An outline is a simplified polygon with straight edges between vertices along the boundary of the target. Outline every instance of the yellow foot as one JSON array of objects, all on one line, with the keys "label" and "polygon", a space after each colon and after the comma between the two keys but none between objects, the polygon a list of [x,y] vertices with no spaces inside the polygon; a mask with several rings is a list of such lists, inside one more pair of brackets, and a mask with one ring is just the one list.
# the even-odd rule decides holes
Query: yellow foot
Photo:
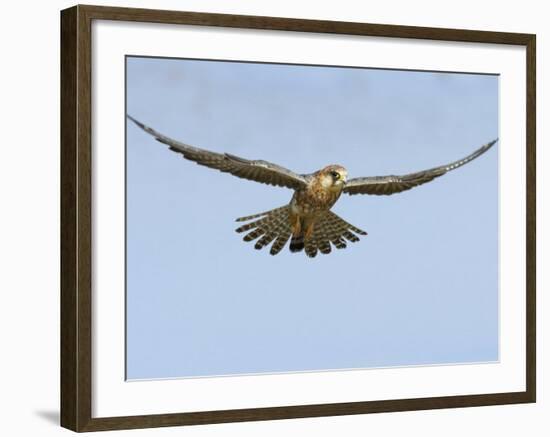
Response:
[{"label": "yellow foot", "polygon": [[297,237],[300,235],[301,231],[301,223],[300,218],[297,214],[296,216],[290,218],[291,223],[292,233],[293,237]]},{"label": "yellow foot", "polygon": [[311,223],[307,228],[305,234],[305,239],[309,239],[313,234],[314,228],[314,223]]}]

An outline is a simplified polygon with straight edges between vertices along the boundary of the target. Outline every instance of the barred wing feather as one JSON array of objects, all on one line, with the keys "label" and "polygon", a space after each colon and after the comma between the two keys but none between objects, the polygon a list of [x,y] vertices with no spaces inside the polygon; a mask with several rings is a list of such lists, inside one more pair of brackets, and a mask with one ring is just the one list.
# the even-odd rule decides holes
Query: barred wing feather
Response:
[{"label": "barred wing feather", "polygon": [[428,182],[470,162],[490,149],[497,141],[497,138],[479,148],[471,154],[464,158],[454,162],[434,168],[400,176],[393,175],[356,178],[350,179],[346,184],[343,191],[351,195],[359,194],[382,195],[389,195],[405,191]]},{"label": "barred wing feather", "polygon": [[192,146],[178,141],[164,135],[149,127],[127,114],[128,119],[149,134],[153,136],[156,140],[169,146],[170,150],[182,154],[184,158],[195,162],[200,165],[216,169],[222,172],[229,173],[238,177],[270,185],[285,187],[293,189],[298,189],[306,185],[306,180],[304,176],[293,172],[279,165],[262,160],[249,160],[231,154],[214,152]]}]

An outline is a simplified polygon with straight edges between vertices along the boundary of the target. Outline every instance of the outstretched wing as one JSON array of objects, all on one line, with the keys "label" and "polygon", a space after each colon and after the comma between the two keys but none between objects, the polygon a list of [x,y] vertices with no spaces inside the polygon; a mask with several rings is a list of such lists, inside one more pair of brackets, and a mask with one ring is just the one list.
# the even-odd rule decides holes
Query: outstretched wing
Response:
[{"label": "outstretched wing", "polygon": [[399,176],[394,175],[357,178],[350,179],[342,190],[351,195],[357,194],[388,195],[408,190],[412,188],[430,181],[468,163],[484,153],[492,147],[499,139],[495,139],[481,147],[471,154],[464,158],[446,165],[441,166],[426,170]]},{"label": "outstretched wing", "polygon": [[185,144],[165,136],[128,115],[126,116],[143,130],[153,136],[156,140],[169,146],[170,150],[181,154],[187,159],[195,162],[198,164],[232,174],[238,177],[266,184],[296,189],[303,187],[306,183],[304,176],[295,173],[281,166],[262,160],[249,160],[225,153],[218,153],[195,147]]}]

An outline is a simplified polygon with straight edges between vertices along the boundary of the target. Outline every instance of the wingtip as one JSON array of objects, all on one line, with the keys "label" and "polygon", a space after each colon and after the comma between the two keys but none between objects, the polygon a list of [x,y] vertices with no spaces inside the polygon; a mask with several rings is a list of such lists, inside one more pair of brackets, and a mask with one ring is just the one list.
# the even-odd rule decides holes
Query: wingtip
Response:
[{"label": "wingtip", "polygon": [[487,143],[479,149],[481,153],[479,154],[482,154],[492,148],[494,144],[495,144],[498,142],[498,138],[495,139]]},{"label": "wingtip", "polygon": [[128,114],[126,114],[126,117],[137,125],[142,128],[146,127],[145,126],[144,124],[140,122],[136,119]]}]

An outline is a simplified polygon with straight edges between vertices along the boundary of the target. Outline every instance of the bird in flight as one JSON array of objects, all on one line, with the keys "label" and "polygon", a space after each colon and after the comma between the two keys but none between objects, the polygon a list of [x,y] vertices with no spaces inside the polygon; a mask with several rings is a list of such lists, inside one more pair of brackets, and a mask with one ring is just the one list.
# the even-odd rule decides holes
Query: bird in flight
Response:
[{"label": "bird in flight", "polygon": [[167,145],[169,149],[198,164],[231,174],[238,177],[270,185],[285,187],[295,190],[289,204],[267,211],[248,216],[237,218],[236,222],[245,222],[235,230],[239,233],[247,232],[243,239],[248,242],[256,240],[255,249],[261,249],[270,244],[270,255],[278,254],[290,238],[290,252],[299,252],[303,250],[308,257],[315,257],[318,252],[325,254],[331,253],[331,244],[338,249],[346,248],[348,242],[359,242],[359,236],[368,234],[344,220],[330,210],[342,193],[352,194],[389,195],[404,191],[428,182],[470,162],[490,149],[498,141],[496,139],[484,145],[466,157],[448,164],[404,175],[371,176],[348,179],[346,169],[339,165],[329,165],[313,173],[307,174],[299,174],[273,163],[262,160],[249,160],[231,154],[214,152],[192,146],[170,138],[145,125],[131,116],[127,115],[130,120],[158,141]]}]

